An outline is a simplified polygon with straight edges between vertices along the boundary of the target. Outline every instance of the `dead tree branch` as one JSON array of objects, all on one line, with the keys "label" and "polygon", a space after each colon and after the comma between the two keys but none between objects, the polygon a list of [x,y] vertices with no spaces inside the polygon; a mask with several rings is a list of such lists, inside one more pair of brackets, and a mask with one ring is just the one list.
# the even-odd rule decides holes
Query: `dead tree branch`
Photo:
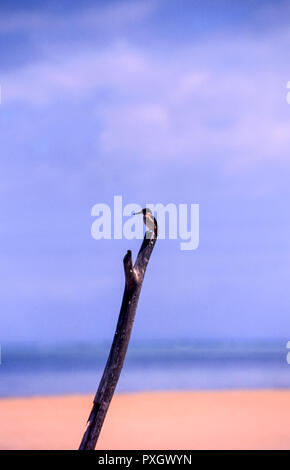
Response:
[{"label": "dead tree branch", "polygon": [[80,445],[79,450],[91,450],[95,449],[96,444],[120,375],[123,365],[129,342],[137,307],[145,272],[151,255],[157,239],[157,235],[153,232],[146,232],[134,266],[132,264],[132,254],[129,250],[123,260],[125,275],[125,286],[121,308],[115,334],[107,362],[93,403],[93,407],[88,420],[87,428]]}]

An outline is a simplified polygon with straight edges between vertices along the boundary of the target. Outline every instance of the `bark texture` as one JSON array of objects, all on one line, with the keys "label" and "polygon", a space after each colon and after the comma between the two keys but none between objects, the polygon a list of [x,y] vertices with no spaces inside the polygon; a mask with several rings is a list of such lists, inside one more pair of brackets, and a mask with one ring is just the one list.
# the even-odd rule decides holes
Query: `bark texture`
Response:
[{"label": "bark texture", "polygon": [[80,445],[79,450],[94,450],[99,436],[112,398],[122,369],[130,338],[139,298],[146,269],[151,255],[157,239],[157,233],[146,231],[141,247],[134,265],[132,263],[132,254],[129,250],[123,260],[125,276],[125,286],[121,308],[114,337],[107,362],[97,391],[94,399],[93,406],[88,421],[87,427]]}]

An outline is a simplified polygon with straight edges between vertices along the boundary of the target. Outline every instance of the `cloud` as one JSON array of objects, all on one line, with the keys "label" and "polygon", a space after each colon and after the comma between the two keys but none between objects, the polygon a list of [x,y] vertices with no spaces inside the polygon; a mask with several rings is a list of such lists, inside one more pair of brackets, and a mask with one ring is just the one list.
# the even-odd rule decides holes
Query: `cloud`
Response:
[{"label": "cloud", "polygon": [[71,30],[86,31],[99,28],[103,31],[109,28],[110,30],[129,25],[136,22],[142,21],[151,15],[158,7],[160,1],[156,0],[142,0],[138,2],[123,1],[113,4],[104,5],[97,7],[89,7],[77,9],[67,9],[65,16],[62,10],[31,10],[27,9],[23,10],[19,9],[1,14],[0,21],[0,33],[4,34],[7,33],[11,34],[24,33],[28,35],[45,31],[53,30],[55,32]]},{"label": "cloud", "polygon": [[127,90],[128,95],[132,86],[136,88],[136,82],[146,80],[150,71],[142,56],[133,50],[121,45],[118,44],[96,51],[85,50],[79,54],[72,54],[68,56],[58,56],[33,64],[24,67],[19,70],[2,74],[3,102],[20,102],[35,105],[42,105],[49,104],[61,98],[81,100],[90,93],[107,89],[113,93],[120,90]]},{"label": "cloud", "polygon": [[[188,165],[193,161],[215,162],[227,172],[244,171],[269,161],[289,162],[290,127],[290,109],[286,103],[286,84],[289,78],[285,74],[285,53],[290,43],[290,36],[277,30],[273,34],[241,35],[228,31],[224,34],[208,36],[206,40],[178,44],[169,51],[164,47],[155,49],[150,46],[138,46],[123,38],[105,45],[89,41],[79,49],[63,52],[62,48],[52,48],[44,59],[2,74],[3,101],[5,105],[21,103],[25,106],[53,107],[57,110],[58,102],[82,102],[88,99],[95,109],[97,144],[98,151],[107,157],[121,155],[127,159],[158,160],[162,162],[177,162]],[[129,21],[141,20],[152,12],[155,4],[142,3],[130,7],[125,3],[90,12],[83,12],[76,21],[79,25],[101,23],[114,25],[114,20],[124,24]],[[32,23],[41,24],[39,16],[21,17],[23,29],[31,27]],[[5,23],[7,28],[15,19]]]},{"label": "cloud", "polygon": [[[101,149],[105,152],[121,152],[143,158],[167,161],[177,160],[188,163],[192,160],[219,161],[227,171],[242,171],[270,160],[289,162],[290,129],[290,109],[286,104],[286,90],[284,72],[279,67],[269,71],[269,64],[254,66],[248,65],[236,66],[211,64],[210,59],[211,55],[226,54],[226,45],[212,41],[207,50],[202,46],[202,53],[196,48],[186,54],[183,60],[173,64],[163,58],[158,61],[156,57],[147,63],[147,69],[151,71],[151,80],[139,80],[138,85],[139,94],[134,105],[125,101],[109,104],[99,110],[103,129],[100,136]],[[254,39],[246,44],[243,53],[249,55],[249,62],[261,47]],[[263,54],[268,50],[270,62],[276,51],[271,51],[271,44],[265,42]],[[208,59],[208,65],[200,64],[198,59],[202,55]],[[134,84],[130,90],[134,93]]]}]

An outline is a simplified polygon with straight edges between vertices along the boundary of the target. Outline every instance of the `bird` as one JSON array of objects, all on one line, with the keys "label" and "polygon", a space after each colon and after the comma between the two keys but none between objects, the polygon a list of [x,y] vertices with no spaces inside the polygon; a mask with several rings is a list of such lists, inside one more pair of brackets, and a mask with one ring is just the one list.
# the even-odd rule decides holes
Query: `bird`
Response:
[{"label": "bird", "polygon": [[149,208],[145,208],[138,212],[135,212],[134,215],[141,214],[142,212],[143,216],[143,220],[144,224],[148,227],[150,231],[154,232],[154,233],[157,238],[158,228],[157,222],[156,220],[152,213],[152,212]]}]

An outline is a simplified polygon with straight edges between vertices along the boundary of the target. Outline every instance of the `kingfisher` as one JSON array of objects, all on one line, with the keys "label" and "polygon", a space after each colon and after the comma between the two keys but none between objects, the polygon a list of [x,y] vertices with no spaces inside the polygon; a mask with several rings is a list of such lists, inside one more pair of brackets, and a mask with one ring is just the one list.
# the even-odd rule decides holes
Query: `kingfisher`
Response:
[{"label": "kingfisher", "polygon": [[157,222],[155,218],[152,213],[152,212],[149,208],[145,208],[138,212],[135,212],[134,215],[141,214],[142,212],[143,216],[143,220],[144,224],[148,227],[150,231],[154,232],[154,233],[157,238],[158,229]]}]

